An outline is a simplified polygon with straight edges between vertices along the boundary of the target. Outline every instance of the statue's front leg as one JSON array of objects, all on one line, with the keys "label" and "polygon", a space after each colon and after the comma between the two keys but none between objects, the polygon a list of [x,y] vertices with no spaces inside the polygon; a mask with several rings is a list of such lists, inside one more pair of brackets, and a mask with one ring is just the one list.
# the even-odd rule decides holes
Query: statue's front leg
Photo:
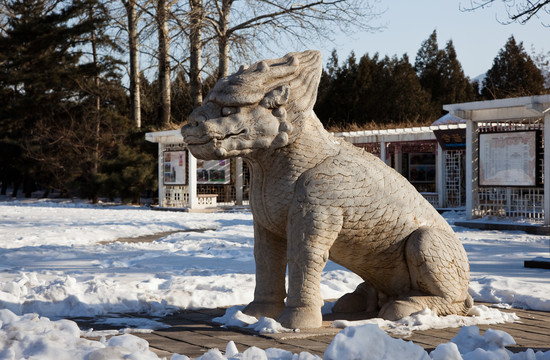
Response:
[{"label": "statue's front leg", "polygon": [[286,296],[285,284],[286,266],[286,240],[275,235],[254,221],[254,251],[256,270],[256,282],[254,296],[254,300],[245,308],[244,312],[249,315],[259,317],[264,316],[274,318],[284,309],[284,300]]},{"label": "statue's front leg", "polygon": [[288,248],[287,252],[289,273],[289,286],[286,307],[277,320],[284,326],[290,328],[316,328],[322,326],[322,317],[321,308],[323,304],[320,287],[321,274],[329,257],[329,251],[338,236],[342,226],[342,214],[326,215],[331,212],[338,213],[338,209],[329,207],[319,208],[311,208],[305,207],[302,211],[290,215],[288,233]]}]

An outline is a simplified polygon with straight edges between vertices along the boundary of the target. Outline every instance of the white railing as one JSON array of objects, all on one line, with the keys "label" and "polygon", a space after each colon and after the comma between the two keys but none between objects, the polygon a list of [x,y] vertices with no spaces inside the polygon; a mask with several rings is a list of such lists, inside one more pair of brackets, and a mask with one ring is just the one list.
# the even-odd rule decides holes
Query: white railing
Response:
[{"label": "white railing", "polygon": [[544,218],[543,188],[482,188],[478,189],[478,204],[475,215],[483,217],[487,216],[501,218],[508,218],[516,220],[528,220],[532,222],[542,222]]}]

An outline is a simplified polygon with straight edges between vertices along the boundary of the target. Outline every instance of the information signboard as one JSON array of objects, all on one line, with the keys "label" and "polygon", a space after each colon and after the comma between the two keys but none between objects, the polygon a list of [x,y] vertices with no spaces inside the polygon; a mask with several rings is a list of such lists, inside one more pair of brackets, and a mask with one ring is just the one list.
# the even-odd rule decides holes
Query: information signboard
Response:
[{"label": "information signboard", "polygon": [[479,134],[479,186],[537,186],[537,131],[515,131],[513,132],[483,133]]},{"label": "information signboard", "polygon": [[163,180],[165,185],[186,185],[186,151],[164,151],[164,160],[163,169],[164,175]]},{"label": "information signboard", "polygon": [[197,184],[230,184],[231,177],[230,176],[230,160],[197,160]]}]

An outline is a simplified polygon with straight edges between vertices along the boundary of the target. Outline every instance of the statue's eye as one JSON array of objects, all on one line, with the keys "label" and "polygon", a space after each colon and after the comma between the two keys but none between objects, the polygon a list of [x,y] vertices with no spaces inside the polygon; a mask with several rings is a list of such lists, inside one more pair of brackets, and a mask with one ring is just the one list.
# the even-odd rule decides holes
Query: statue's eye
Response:
[{"label": "statue's eye", "polygon": [[237,113],[238,109],[234,107],[223,107],[222,110],[222,116],[228,116]]}]

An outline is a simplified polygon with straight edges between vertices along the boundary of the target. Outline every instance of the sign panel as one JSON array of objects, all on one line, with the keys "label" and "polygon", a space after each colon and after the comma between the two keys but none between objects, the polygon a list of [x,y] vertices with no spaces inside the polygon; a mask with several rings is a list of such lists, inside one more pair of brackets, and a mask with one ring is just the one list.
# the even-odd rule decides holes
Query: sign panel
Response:
[{"label": "sign panel", "polygon": [[484,133],[479,134],[479,186],[537,186],[537,131],[520,131],[518,132]]},{"label": "sign panel", "polygon": [[164,178],[163,180],[165,185],[186,185],[186,151],[164,151],[164,162],[163,166]]},{"label": "sign panel", "polygon": [[446,130],[434,130],[434,133],[440,145],[443,150],[458,150],[466,148],[466,133],[465,129],[448,129]]},{"label": "sign panel", "polygon": [[197,184],[230,184],[230,160],[197,160]]}]

